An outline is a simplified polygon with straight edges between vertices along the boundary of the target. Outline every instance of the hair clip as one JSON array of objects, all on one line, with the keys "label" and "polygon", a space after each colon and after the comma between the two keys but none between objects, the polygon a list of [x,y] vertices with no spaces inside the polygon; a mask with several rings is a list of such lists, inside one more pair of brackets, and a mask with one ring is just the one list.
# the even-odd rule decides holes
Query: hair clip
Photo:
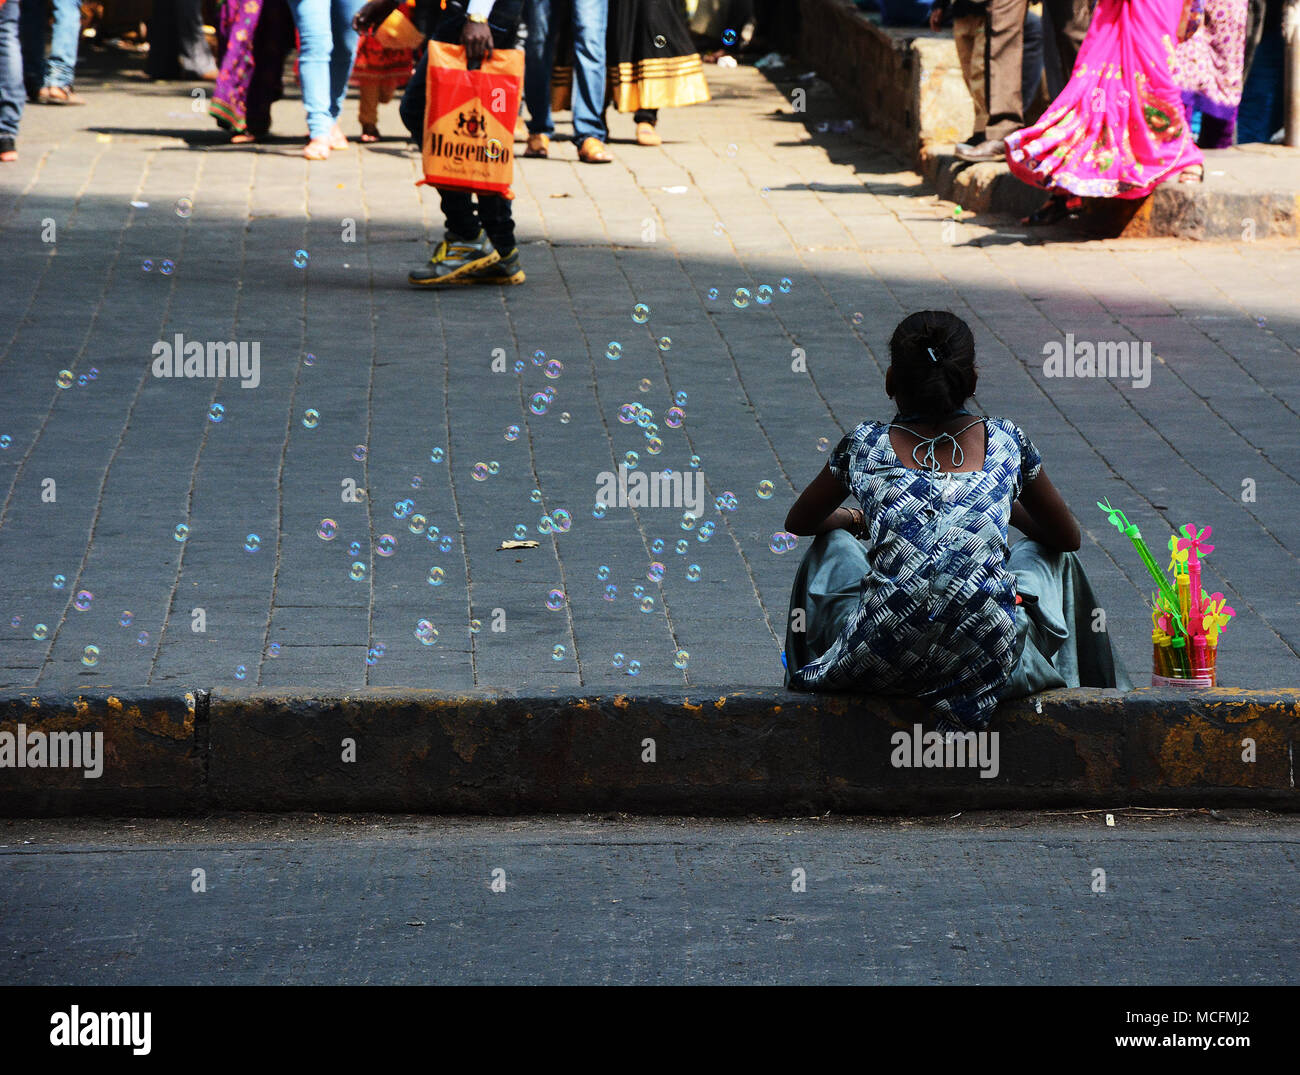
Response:
[{"label": "hair clip", "polygon": [[932,363],[938,364],[938,358],[933,348],[931,347],[927,347],[928,352]]}]

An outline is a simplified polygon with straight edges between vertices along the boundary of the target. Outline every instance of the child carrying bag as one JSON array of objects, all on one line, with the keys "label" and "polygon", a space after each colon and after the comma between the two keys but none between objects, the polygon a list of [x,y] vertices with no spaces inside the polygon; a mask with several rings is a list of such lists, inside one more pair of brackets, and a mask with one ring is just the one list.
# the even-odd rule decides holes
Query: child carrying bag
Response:
[{"label": "child carrying bag", "polygon": [[518,49],[495,49],[476,71],[467,70],[466,50],[461,46],[430,40],[428,48],[426,113],[424,118],[423,155],[424,184],[502,196],[512,200],[514,127],[518,113],[525,54]]}]

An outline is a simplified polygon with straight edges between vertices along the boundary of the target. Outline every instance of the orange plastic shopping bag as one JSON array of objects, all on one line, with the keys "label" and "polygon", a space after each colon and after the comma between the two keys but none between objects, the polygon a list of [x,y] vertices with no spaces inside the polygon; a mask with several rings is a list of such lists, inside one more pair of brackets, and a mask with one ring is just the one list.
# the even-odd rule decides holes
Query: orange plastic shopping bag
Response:
[{"label": "orange plastic shopping bag", "polygon": [[374,36],[384,48],[397,49],[415,49],[425,42],[425,36],[414,25],[414,2],[408,0],[393,11],[374,31]]},{"label": "orange plastic shopping bag", "polygon": [[524,52],[514,49],[495,49],[478,70],[467,70],[465,48],[431,40],[428,49],[427,95],[423,144],[424,184],[495,194],[511,199],[514,155],[513,136],[518,110],[524,63]]}]

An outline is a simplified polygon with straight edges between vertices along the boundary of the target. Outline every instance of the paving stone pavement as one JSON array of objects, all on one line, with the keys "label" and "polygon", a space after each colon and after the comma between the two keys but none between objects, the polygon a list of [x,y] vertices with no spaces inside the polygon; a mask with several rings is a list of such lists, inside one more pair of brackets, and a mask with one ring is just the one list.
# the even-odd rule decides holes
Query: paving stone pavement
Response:
[{"label": "paving stone pavement", "polygon": [[[1108,496],[1160,547],[1176,523],[1214,526],[1205,580],[1238,610],[1218,664],[1224,685],[1300,685],[1300,485],[1300,323],[1295,300],[1300,254],[1293,243],[1086,242],[1063,232],[1027,237],[1012,221],[957,220],[897,158],[863,132],[818,128],[848,115],[837,99],[814,91],[804,114],[755,69],[709,70],[713,104],[663,114],[661,149],[632,145],[630,116],[614,119],[613,166],[580,166],[566,143],[548,161],[519,161],[515,205],[527,285],[417,293],[404,276],[442,234],[436,196],[414,185],[419,161],[402,143],[394,104],[381,114],[388,140],[310,165],[299,156],[300,104],[291,98],[275,106],[276,143],[232,148],[191,105],[191,86],[152,84],[115,72],[84,82],[85,109],[28,108],[17,163],[0,170],[0,386],[0,682],[11,688],[256,685],[271,687],[591,687],[778,682],[788,590],[802,547],[779,555],[768,547],[793,497],[826,461],[818,443],[891,410],[882,390],[888,336],[905,313],[948,307],[971,322],[979,347],[981,409],[1016,419],[1036,442],[1085,530],[1083,551],[1121,655],[1140,679],[1149,661],[1147,584],[1134,553],[1092,504]],[[681,530],[682,507],[616,508],[592,518],[599,478],[632,450],[644,469],[688,471],[698,455],[713,537]],[[1046,379],[1043,346],[1070,334],[1080,341],[1149,341],[1156,357],[1147,388],[1116,379]],[[153,347],[182,333],[185,340],[259,343],[260,384],[152,376]],[[632,400],[652,408],[664,446],[659,455],[618,410]],[[406,497],[448,543],[444,549],[392,514]],[[539,518],[562,507],[573,515],[568,533],[538,533]],[[498,551],[522,523],[537,549]],[[557,380],[532,361],[538,350],[564,364]],[[686,393],[684,424],[666,422],[676,393]],[[615,652],[640,662],[639,681],[614,664]],[[537,415],[529,398],[549,386],[555,398]],[[439,631],[432,646],[415,637],[421,618]],[[477,462],[500,464],[483,482],[472,475]],[[721,513],[713,501],[729,490],[738,507]],[[338,523],[333,541],[317,536],[324,518]],[[367,495],[343,503],[348,478]],[[553,588],[567,596],[556,612],[545,605]]]}]

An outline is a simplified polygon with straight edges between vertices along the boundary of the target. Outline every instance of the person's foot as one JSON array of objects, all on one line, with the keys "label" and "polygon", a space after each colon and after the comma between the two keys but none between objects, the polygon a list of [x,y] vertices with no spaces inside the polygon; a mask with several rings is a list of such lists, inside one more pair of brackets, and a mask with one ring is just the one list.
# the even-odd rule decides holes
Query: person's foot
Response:
[{"label": "person's foot", "polygon": [[361,126],[360,142],[367,144],[378,142],[380,138],[380,134],[376,124],[363,123]]},{"label": "person's foot", "polygon": [[231,144],[249,144],[257,141],[257,136],[250,132],[246,131],[232,133],[230,140]]},{"label": "person's foot", "polygon": [[496,261],[473,270],[463,277],[464,282],[476,284],[489,284],[512,285],[522,284],[526,278],[521,266],[518,249],[514,247],[508,254],[500,255]]},{"label": "person's foot", "polygon": [[1002,139],[991,139],[975,145],[966,144],[956,147],[955,154],[960,160],[976,163],[1004,161],[1006,156],[1006,142]]},{"label": "person's foot", "polygon": [[481,229],[474,239],[462,239],[448,231],[427,264],[419,266],[408,274],[408,282],[414,286],[429,287],[468,282],[465,278],[471,273],[491,265],[500,259],[500,255],[488,238],[485,231]]},{"label": "person's foot", "polygon": [[635,136],[637,144],[643,146],[658,146],[662,144],[662,138],[658,133],[654,124],[644,122],[636,124],[636,132]]},{"label": "person's foot", "polygon": [[1055,193],[1045,203],[1032,213],[1021,219],[1021,224],[1028,226],[1049,226],[1076,215],[1083,205],[1080,198],[1062,193]]},{"label": "person's foot", "polygon": [[589,136],[583,140],[579,148],[579,159],[585,163],[610,163],[613,159],[602,141],[594,136]]},{"label": "person's foot", "polygon": [[7,163],[16,161],[18,158],[16,147],[16,140],[11,136],[0,136],[0,162]]},{"label": "person's foot", "polygon": [[528,135],[526,147],[523,156],[533,158],[548,158],[550,138],[544,133],[538,133]]},{"label": "person's foot", "polygon": [[963,152],[969,152],[981,145],[986,141],[986,136],[983,131],[975,132],[965,143],[958,143],[955,147],[955,151],[959,154]]},{"label": "person's foot", "polygon": [[348,142],[337,121],[332,128],[328,137],[329,145],[332,150],[342,150],[348,147]]},{"label": "person's foot", "polygon": [[307,160],[316,161],[323,161],[329,159],[331,148],[329,137],[320,138],[310,139],[304,149],[304,156]]},{"label": "person's foot", "polygon": [[1179,183],[1190,183],[1188,184],[1201,183],[1204,181],[1204,165],[1196,164],[1183,169],[1179,174],[1178,179]]},{"label": "person's foot", "polygon": [[40,89],[37,99],[39,104],[58,105],[84,105],[85,101],[74,92],[71,86],[45,86]]}]

